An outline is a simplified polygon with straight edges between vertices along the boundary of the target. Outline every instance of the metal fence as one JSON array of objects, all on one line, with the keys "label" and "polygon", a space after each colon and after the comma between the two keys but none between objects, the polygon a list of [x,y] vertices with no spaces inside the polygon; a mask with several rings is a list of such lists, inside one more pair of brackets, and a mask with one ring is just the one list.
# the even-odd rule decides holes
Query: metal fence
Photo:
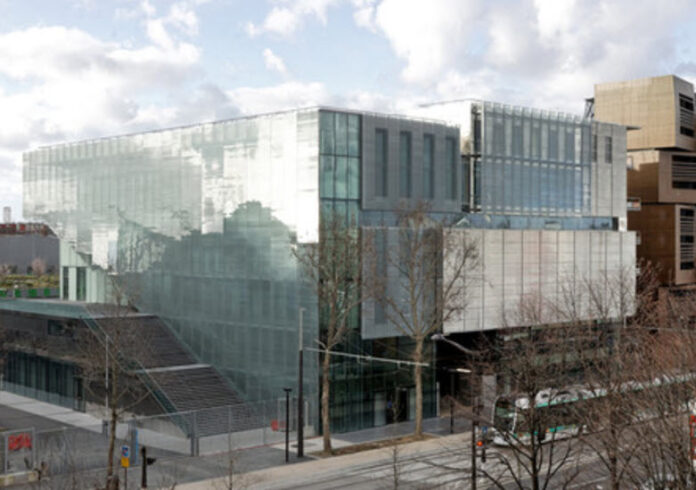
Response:
[{"label": "metal fence", "polygon": [[[136,417],[117,423],[115,443],[114,463],[117,467],[120,459],[119,447],[126,445],[130,447],[130,465],[140,465],[140,447],[147,446],[147,456],[163,460],[169,458],[195,457],[240,450],[255,447],[282,444],[285,439],[285,399],[212,408],[195,411],[144,417]],[[59,429],[35,431],[30,428],[13,432],[32,433],[30,444],[33,454],[32,466],[54,475],[74,474],[106,467],[109,438],[107,421],[98,424],[86,426],[65,426]],[[291,400],[289,434],[291,440],[296,441],[296,414],[297,400]],[[312,404],[305,400],[305,420],[312,421]],[[14,456],[10,451],[0,453],[4,461]],[[305,429],[305,436],[313,436],[313,429],[309,424]]]}]

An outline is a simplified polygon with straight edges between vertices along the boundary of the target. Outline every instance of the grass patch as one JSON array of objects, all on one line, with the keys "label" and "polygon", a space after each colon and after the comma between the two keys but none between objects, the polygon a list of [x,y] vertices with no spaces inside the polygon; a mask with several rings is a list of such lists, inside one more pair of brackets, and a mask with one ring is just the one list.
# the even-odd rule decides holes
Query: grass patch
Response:
[{"label": "grass patch", "polygon": [[57,288],[59,284],[59,276],[55,274],[47,274],[40,276],[30,275],[10,274],[0,278],[0,289],[27,288]]}]

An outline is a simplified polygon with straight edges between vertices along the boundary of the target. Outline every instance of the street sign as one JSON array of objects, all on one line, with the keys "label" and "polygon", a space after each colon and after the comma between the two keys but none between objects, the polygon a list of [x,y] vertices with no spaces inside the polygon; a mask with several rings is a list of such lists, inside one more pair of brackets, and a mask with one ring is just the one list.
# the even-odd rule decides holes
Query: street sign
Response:
[{"label": "street sign", "polygon": [[482,426],[481,429],[482,435],[485,436],[487,435],[488,427],[486,426]]},{"label": "street sign", "polygon": [[124,468],[128,468],[130,465],[130,449],[128,445],[123,445],[121,448],[121,466]]}]

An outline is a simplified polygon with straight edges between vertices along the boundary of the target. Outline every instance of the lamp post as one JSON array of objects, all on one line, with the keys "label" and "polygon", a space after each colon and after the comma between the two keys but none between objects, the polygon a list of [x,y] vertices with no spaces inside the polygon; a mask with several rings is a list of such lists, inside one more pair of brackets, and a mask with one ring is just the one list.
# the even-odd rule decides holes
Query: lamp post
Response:
[{"label": "lamp post", "polygon": [[450,434],[454,434],[454,413],[455,399],[454,395],[455,391],[455,384],[454,382],[456,374],[473,374],[473,370],[462,368],[456,368],[454,369],[446,369],[450,376]]},{"label": "lamp post", "polygon": [[[473,378],[470,384],[470,397],[471,395],[473,413],[472,417],[471,450],[471,489],[476,490],[477,486],[476,451],[477,445],[477,440],[476,436],[477,430],[479,413],[478,406],[478,402],[475,396]],[[468,355],[480,357],[481,353],[467,348],[458,343],[446,338],[442,333],[436,333],[431,336],[431,340],[436,341],[443,341],[455,347]],[[465,373],[474,374],[473,369],[467,369],[459,368],[454,371]]]},{"label": "lamp post", "polygon": [[303,324],[303,317],[305,308],[301,307],[299,309],[299,336],[298,355],[299,359],[298,374],[298,406],[297,411],[298,417],[297,440],[297,457],[301,459],[304,455],[304,437],[303,430],[304,426],[303,401]]}]

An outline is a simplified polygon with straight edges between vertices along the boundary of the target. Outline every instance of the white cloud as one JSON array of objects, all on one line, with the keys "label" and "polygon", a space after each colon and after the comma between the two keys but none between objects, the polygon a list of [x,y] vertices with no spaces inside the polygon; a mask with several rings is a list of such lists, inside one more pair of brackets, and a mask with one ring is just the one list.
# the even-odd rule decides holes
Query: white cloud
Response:
[{"label": "white cloud", "polygon": [[147,125],[148,129],[168,124],[181,110],[168,114],[164,111],[154,116],[152,100],[173,93],[185,84],[198,69],[200,52],[194,44],[176,39],[164,27],[171,26],[178,32],[193,32],[192,20],[171,7],[172,19],[160,22],[150,44],[134,47],[127,43],[106,42],[78,29],[55,26],[32,27],[0,34],[0,76],[10,81],[0,93],[0,104],[3,116],[0,120],[0,165],[3,175],[0,193],[4,202],[12,202],[18,217],[21,188],[21,153],[39,145],[126,132]]},{"label": "white cloud", "polygon": [[241,87],[227,91],[227,95],[233,105],[239,109],[241,113],[245,115],[265,113],[295,108],[329,104],[332,98],[329,92],[323,84],[318,82],[303,83],[291,81],[275,86],[255,88],[249,87]]},{"label": "white cloud", "polygon": [[432,0],[426,3],[418,0],[353,0],[355,24],[384,36],[404,65],[401,75],[404,82],[414,90],[445,98],[478,95],[514,103],[525,103],[576,111],[581,110],[583,96],[591,96],[593,83],[673,72],[684,60],[679,55],[677,37],[681,27],[692,18],[692,5],[686,0],[676,0],[658,7],[649,0],[523,0],[512,2],[505,0]]},{"label": "white cloud", "polygon": [[269,70],[277,72],[282,75],[286,76],[288,72],[283,59],[278,56],[270,49],[266,48],[263,52],[263,56],[266,68]]},{"label": "white cloud", "polygon": [[314,18],[325,25],[327,21],[327,9],[332,6],[338,4],[342,0],[279,0],[279,5],[273,7],[260,24],[256,24],[249,22],[246,27],[247,33],[253,37],[265,33],[269,33],[285,37],[291,36],[303,25],[307,18]]}]

